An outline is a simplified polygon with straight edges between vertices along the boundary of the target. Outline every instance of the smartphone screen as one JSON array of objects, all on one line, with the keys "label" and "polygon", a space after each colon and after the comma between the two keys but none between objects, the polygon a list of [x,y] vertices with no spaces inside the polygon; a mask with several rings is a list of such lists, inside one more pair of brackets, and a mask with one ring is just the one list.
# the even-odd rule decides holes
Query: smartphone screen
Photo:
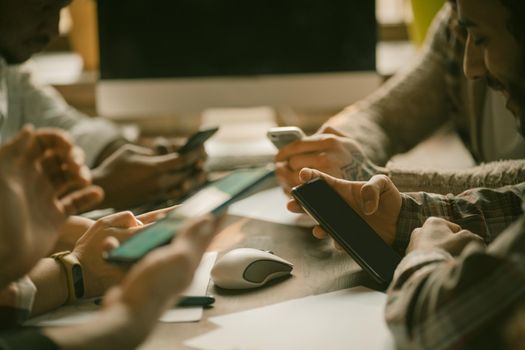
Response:
[{"label": "smartphone screen", "polygon": [[321,227],[331,235],[355,261],[377,281],[383,284],[389,283],[392,279],[394,271],[402,258],[369,226],[367,222],[356,213],[336,191],[319,177],[292,190],[292,195],[311,217],[318,222]]},{"label": "smartphone screen", "polygon": [[208,185],[189,198],[171,212],[163,219],[145,228],[106,255],[105,259],[113,263],[132,263],[139,260],[153,249],[168,243],[175,237],[178,230],[187,219],[207,214],[220,215],[227,207],[247,193],[248,193],[274,174],[273,168],[257,168],[255,169],[244,169],[238,170]]},{"label": "smartphone screen", "polygon": [[219,127],[209,128],[200,130],[189,137],[186,142],[178,151],[179,154],[183,154],[192,150],[200,146],[218,131]]}]

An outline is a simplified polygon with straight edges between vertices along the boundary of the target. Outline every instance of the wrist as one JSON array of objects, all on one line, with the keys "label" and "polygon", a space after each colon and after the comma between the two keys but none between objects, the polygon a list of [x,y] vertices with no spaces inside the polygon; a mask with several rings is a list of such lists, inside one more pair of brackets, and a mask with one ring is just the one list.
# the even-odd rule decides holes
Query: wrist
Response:
[{"label": "wrist", "polygon": [[126,144],[129,143],[126,139],[122,138],[118,138],[120,139],[115,140],[102,149],[102,150],[98,155],[95,160],[94,167],[97,167],[106,159],[120,148]]},{"label": "wrist", "polygon": [[66,273],[60,262],[56,260],[51,258],[50,261],[50,265],[52,265],[52,269],[54,270],[57,277],[57,281],[60,288],[58,288],[57,295],[60,305],[65,305],[67,302],[69,294],[68,289],[68,282]]},{"label": "wrist", "polygon": [[68,298],[68,290],[66,273],[59,262],[51,258],[45,258],[40,260],[38,264],[31,270],[29,277],[36,287],[36,294],[31,315],[37,315],[49,311],[65,304]]},{"label": "wrist", "polygon": [[57,277],[58,286],[59,286],[57,293],[60,301],[60,305],[65,305],[67,302],[67,298],[69,297],[69,293],[67,283],[67,277],[66,272],[62,266],[62,264],[54,259],[49,259],[51,264],[53,265],[53,269]]},{"label": "wrist", "polygon": [[51,256],[61,267],[66,280],[67,292],[67,303],[71,304],[76,302],[79,299],[84,297],[85,293],[85,288],[83,272],[81,264],[77,257],[69,251],[64,251],[62,252],[56,253]]},{"label": "wrist", "polygon": [[437,263],[454,259],[451,254],[444,250],[438,247],[430,247],[422,247],[407,249],[405,256],[399,266],[404,266],[404,268],[416,266],[421,266],[433,263]]}]

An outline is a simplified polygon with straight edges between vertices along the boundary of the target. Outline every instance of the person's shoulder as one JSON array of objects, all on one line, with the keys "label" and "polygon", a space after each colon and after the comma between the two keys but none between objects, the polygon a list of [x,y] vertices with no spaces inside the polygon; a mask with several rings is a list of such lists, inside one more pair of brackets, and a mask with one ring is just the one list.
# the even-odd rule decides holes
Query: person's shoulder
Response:
[{"label": "person's shoulder", "polygon": [[34,65],[33,61],[29,61],[19,64],[5,65],[5,69],[7,82],[8,85],[15,85],[20,86],[29,84],[34,85],[33,75]]},{"label": "person's shoulder", "polygon": [[457,22],[457,13],[451,3],[446,2],[441,9],[436,15],[427,33],[427,37],[422,50],[428,54],[437,54],[443,61],[443,62],[447,60],[450,54],[451,46],[450,48],[452,33],[453,23]]}]

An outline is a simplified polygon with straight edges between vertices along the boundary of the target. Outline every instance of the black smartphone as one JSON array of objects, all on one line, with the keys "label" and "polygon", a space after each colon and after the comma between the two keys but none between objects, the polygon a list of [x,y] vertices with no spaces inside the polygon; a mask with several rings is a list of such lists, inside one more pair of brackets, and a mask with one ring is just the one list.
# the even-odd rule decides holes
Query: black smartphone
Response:
[{"label": "black smartphone", "polygon": [[250,193],[266,180],[273,176],[274,170],[270,168],[239,169],[222,178],[209,184],[185,201],[171,212],[163,219],[145,228],[124,242],[118,247],[104,256],[107,261],[114,263],[127,264],[135,262],[157,247],[167,244],[172,240],[183,223],[188,219],[210,213],[216,216],[220,215],[235,201]]},{"label": "black smartphone", "polygon": [[177,150],[178,154],[183,154],[188,152],[198,147],[208,140],[212,136],[219,130],[219,127],[212,127],[210,128],[202,129],[193,134],[187,139],[186,143]]},{"label": "black smartphone", "polygon": [[382,284],[387,284],[392,280],[395,269],[400,262],[401,258],[369,225],[366,221],[357,214],[336,191],[320,178],[316,178],[292,189],[292,196],[313,219],[317,221],[322,228],[366,271],[377,281]]}]

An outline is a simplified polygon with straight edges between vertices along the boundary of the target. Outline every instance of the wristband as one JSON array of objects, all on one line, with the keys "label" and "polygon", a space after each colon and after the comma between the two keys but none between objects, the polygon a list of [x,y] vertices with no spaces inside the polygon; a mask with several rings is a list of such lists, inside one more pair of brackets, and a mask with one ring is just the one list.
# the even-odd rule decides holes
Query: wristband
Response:
[{"label": "wristband", "polygon": [[69,251],[62,251],[64,252],[55,253],[50,257],[54,259],[59,262],[66,273],[68,296],[67,303],[70,304],[75,303],[76,301],[84,296],[84,283],[82,267],[78,259]]}]

